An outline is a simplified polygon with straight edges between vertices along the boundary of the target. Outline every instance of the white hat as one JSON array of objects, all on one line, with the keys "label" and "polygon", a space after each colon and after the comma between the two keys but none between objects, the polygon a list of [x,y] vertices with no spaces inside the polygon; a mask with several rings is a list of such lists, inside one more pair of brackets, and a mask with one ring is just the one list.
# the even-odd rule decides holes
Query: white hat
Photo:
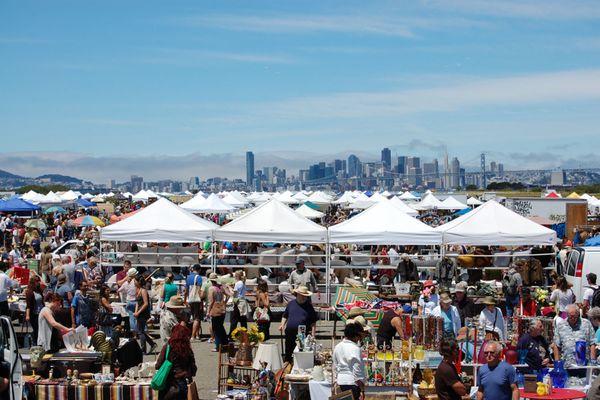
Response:
[{"label": "white hat", "polygon": [[137,269],[133,268],[130,268],[127,272],[127,276],[130,277],[134,277],[138,275],[138,273]]}]

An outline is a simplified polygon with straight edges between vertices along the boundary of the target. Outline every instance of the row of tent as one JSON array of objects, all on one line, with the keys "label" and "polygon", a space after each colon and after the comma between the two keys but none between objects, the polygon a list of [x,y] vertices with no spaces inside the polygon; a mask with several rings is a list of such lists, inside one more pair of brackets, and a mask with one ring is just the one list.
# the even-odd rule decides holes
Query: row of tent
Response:
[{"label": "row of tent", "polygon": [[492,200],[446,224],[433,228],[410,216],[391,201],[381,201],[342,223],[326,228],[309,220],[278,200],[272,199],[252,209],[223,227],[196,216],[166,199],[162,198],[128,218],[113,224],[101,230],[101,240],[113,241],[179,243],[210,241],[268,242],[283,243],[342,243],[402,245],[440,245],[444,244],[517,246],[524,245],[550,245],[556,242],[555,232],[513,212]]}]

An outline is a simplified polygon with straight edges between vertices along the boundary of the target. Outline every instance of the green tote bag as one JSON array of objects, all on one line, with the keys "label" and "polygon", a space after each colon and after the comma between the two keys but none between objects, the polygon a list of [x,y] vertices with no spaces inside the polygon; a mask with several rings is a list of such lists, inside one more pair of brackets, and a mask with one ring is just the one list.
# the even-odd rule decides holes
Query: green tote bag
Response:
[{"label": "green tote bag", "polygon": [[170,347],[168,344],[166,351],[165,360],[159,369],[155,374],[152,379],[151,384],[152,389],[160,391],[166,387],[167,379],[169,375],[172,368],[172,362],[168,360],[169,355],[170,351]]}]

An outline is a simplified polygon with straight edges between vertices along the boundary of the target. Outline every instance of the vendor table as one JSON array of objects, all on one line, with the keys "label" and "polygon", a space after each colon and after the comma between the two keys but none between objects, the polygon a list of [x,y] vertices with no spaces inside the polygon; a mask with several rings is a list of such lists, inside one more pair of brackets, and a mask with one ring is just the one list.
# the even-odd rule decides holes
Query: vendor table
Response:
[{"label": "vendor table", "polygon": [[552,388],[552,394],[546,395],[539,395],[536,393],[525,392],[524,389],[519,389],[520,393],[520,397],[525,399],[546,400],[563,400],[586,399],[586,393],[578,390],[558,388]]},{"label": "vendor table", "polygon": [[41,400],[158,400],[158,392],[153,390],[149,384],[134,384],[130,385],[121,383],[108,383],[92,385],[81,384],[77,385],[29,383],[28,385],[30,392],[35,397],[29,397]]}]

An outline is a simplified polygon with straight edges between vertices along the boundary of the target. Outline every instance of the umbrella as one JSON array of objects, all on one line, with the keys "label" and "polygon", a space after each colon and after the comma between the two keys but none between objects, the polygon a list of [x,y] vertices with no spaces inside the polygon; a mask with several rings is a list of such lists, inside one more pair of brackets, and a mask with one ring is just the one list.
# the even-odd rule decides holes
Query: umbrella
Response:
[{"label": "umbrella", "polygon": [[81,227],[90,226],[99,226],[104,227],[105,223],[100,219],[98,217],[86,215],[78,218],[74,220],[74,223],[78,226],[83,226]]},{"label": "umbrella", "polygon": [[24,225],[29,228],[33,228],[41,230],[45,230],[47,228],[45,223],[42,220],[38,219],[29,219]]},{"label": "umbrella", "polygon": [[66,211],[63,207],[57,206],[52,206],[50,207],[44,211],[45,214],[58,213],[66,213]]}]

